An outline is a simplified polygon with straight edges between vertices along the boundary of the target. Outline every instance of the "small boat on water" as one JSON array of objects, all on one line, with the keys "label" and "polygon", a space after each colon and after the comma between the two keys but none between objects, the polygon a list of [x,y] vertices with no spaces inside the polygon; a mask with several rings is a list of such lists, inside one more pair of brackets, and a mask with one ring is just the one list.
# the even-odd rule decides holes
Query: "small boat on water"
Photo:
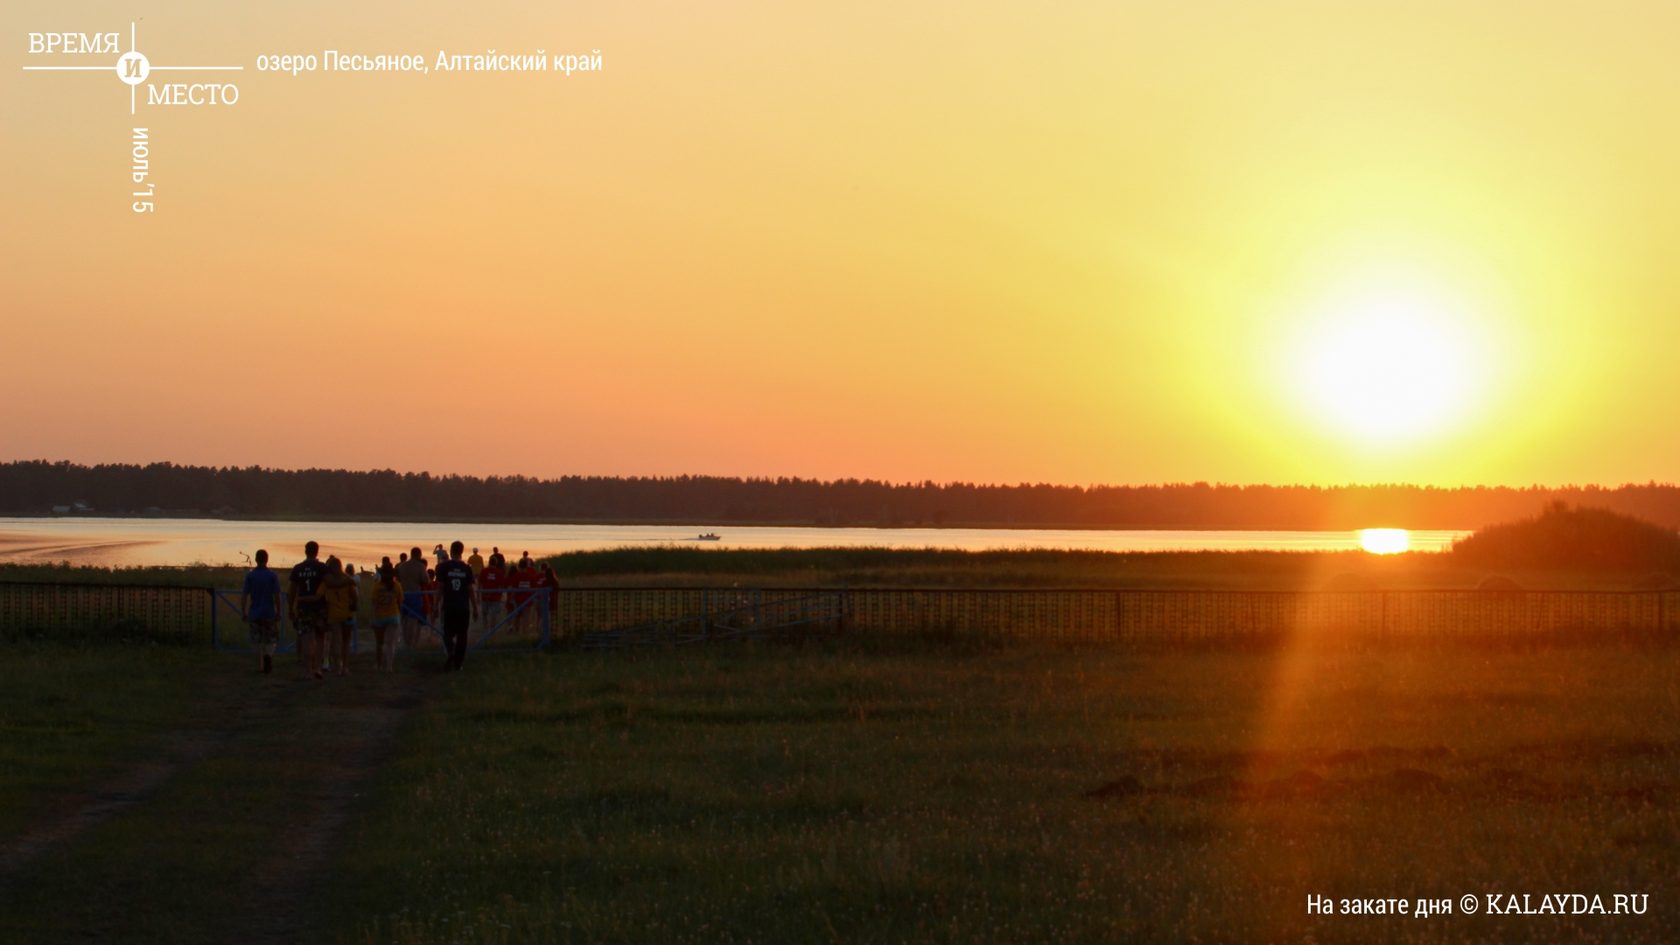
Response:
[{"label": "small boat on water", "polygon": [[714,532],[709,532],[698,535],[695,540],[702,541],[717,541],[721,540],[721,536]]}]

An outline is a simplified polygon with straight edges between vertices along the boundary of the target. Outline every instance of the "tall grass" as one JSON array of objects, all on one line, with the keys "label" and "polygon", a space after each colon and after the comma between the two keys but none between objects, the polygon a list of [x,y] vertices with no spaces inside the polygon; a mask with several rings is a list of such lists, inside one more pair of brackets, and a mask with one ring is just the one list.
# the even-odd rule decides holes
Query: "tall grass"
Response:
[{"label": "tall grass", "polygon": [[[564,582],[575,585],[780,586],[1054,587],[1193,589],[1340,589],[1474,588],[1492,572],[1485,564],[1467,564],[1444,554],[1376,556],[1361,552],[1208,551],[1186,552],[1119,552],[1041,549],[970,551],[946,549],[837,548],[781,549],[622,548],[565,554],[549,559]],[[1628,589],[1630,576],[1602,570],[1549,570],[1505,570],[1531,589]]]},{"label": "tall grass", "polygon": [[167,585],[193,587],[239,587],[245,573],[242,568],[193,565],[174,567],[152,566],[114,567],[60,563],[28,564],[0,563],[0,582],[25,582],[138,585]]},{"label": "tall grass", "polygon": [[[1512,577],[1529,589],[1627,589],[1647,572],[1628,573],[1600,568],[1494,568],[1489,564],[1446,554],[1376,556],[1360,552],[1118,552],[1038,549],[973,551],[944,549],[834,548],[790,549],[625,548],[561,554],[548,559],[565,584],[632,586],[810,586],[1061,587],[1193,589],[1263,589],[1474,588],[1493,572]],[[202,566],[109,568],[96,566],[0,564],[0,580],[78,583],[161,584],[238,588],[245,572],[243,568]]]},{"label": "tall grass", "polygon": [[347,942],[861,942],[1087,941],[1552,942],[1588,935],[1599,942],[1667,942],[1667,913],[1607,920],[1307,916],[1305,895],[1451,897],[1493,890],[1669,891],[1668,853],[1680,839],[1680,698],[1675,650],[1512,653],[1262,654],[1231,651],[1142,655],[1036,646],[962,654],[913,646],[891,651],[722,649],[684,656],[529,658],[479,661],[425,709],[352,830],[329,907]]}]

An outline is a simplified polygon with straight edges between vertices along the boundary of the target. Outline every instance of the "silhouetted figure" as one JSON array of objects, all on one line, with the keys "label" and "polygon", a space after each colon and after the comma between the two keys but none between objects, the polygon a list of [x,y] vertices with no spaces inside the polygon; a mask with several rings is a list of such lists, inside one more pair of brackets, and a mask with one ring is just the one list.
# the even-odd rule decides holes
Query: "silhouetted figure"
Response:
[{"label": "silhouetted figure", "polygon": [[437,571],[443,628],[444,642],[448,652],[447,669],[458,671],[463,668],[470,623],[479,616],[480,604],[477,583],[471,568],[461,558],[464,548],[463,542],[455,541],[450,548],[450,558]]}]

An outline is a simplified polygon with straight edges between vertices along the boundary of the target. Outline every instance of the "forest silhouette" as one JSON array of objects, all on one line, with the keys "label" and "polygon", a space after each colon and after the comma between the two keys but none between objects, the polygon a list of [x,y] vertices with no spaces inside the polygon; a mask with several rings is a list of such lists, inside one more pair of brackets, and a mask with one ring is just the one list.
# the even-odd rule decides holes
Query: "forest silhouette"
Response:
[{"label": "forest silhouette", "polygon": [[1539,514],[1557,501],[1606,509],[1673,529],[1680,528],[1680,488],[1670,484],[1445,488],[1398,484],[1349,486],[1184,484],[1079,486],[1043,484],[905,483],[852,479],[567,476],[556,479],[321,469],[286,470],[265,468],[18,461],[0,464],[0,515],[44,515],[70,508],[93,514],[417,521],[643,522],[908,527],[912,526],[1161,529],[1347,529],[1380,526],[1469,529]]}]

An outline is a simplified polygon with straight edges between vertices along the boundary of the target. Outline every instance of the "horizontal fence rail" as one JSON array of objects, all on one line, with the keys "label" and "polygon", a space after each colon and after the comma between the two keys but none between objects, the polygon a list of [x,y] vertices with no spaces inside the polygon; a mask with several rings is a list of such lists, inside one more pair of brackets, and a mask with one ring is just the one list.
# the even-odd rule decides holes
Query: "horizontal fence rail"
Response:
[{"label": "horizontal fence rail", "polygon": [[[562,587],[552,597],[552,610],[540,591],[531,593],[528,617],[495,636],[504,645],[577,644],[604,639],[601,634],[685,642],[692,636],[727,638],[729,627],[816,624],[840,633],[875,635],[934,633],[953,636],[1134,643],[1162,643],[1297,637],[1419,638],[1543,636],[1564,633],[1665,635],[1673,632],[1680,591],[1509,591],[1441,590],[1333,591],[931,588],[848,588]],[[211,640],[218,631],[227,643],[242,643],[246,633],[237,618],[237,591],[213,591],[209,588],[0,581],[0,630],[39,633],[142,627],[180,637]]]}]

